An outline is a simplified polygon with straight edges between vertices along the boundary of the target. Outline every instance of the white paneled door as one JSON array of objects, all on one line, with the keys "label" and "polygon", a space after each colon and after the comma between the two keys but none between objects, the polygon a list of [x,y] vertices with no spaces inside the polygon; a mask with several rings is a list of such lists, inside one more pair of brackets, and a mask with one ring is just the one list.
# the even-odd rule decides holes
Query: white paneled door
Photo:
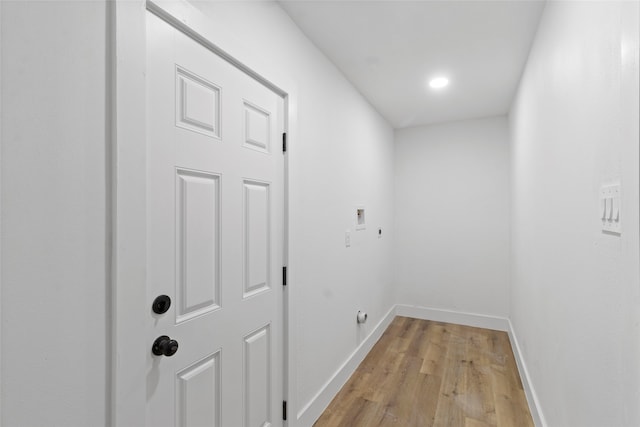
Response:
[{"label": "white paneled door", "polygon": [[[147,13],[147,269],[148,324],[147,426],[199,426],[257,427],[282,425],[282,286],[284,167],[281,141],[283,129],[284,103],[282,98],[217,55],[151,13]],[[153,302],[162,295],[170,298],[171,303],[167,312],[167,298],[160,298],[152,311]]]}]

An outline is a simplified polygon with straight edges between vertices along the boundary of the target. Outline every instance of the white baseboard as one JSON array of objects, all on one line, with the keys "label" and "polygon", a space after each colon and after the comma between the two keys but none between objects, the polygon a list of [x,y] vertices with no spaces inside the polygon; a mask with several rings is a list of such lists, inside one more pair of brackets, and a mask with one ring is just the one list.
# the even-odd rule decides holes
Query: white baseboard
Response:
[{"label": "white baseboard", "polygon": [[337,394],[354,372],[379,339],[395,317],[395,306],[393,306],[365,339],[337,371],[333,376],[309,402],[297,414],[297,425],[303,427],[312,426],[328,406],[331,401]]},{"label": "white baseboard", "polygon": [[417,306],[398,304],[396,307],[396,315],[421,319],[457,324],[501,331],[509,331],[509,322],[507,318],[503,317],[494,316],[446,310]]},{"label": "white baseboard", "polygon": [[507,332],[512,345],[514,355],[532,417],[536,427],[547,427],[537,396],[531,382],[512,324],[508,318],[502,317],[408,305],[398,304],[393,306],[373,330],[314,397],[298,413],[295,425],[303,427],[311,426],[320,416],[367,355],[382,335],[396,315],[422,319],[464,325]]},{"label": "white baseboard", "polygon": [[534,388],[519,345],[512,323],[508,320],[509,326],[508,333],[511,343],[512,348],[518,369],[524,390],[534,423],[536,427],[547,427],[546,421],[542,412],[540,403]]}]

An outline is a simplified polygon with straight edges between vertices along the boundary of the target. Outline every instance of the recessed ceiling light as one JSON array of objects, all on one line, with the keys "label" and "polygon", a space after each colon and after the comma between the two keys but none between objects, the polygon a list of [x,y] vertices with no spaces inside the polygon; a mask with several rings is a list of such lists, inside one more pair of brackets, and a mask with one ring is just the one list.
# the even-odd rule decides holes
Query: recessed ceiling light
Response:
[{"label": "recessed ceiling light", "polygon": [[436,77],[438,78],[434,78],[429,82],[429,86],[434,89],[438,89],[446,87],[449,83],[449,82],[448,78],[444,77]]}]

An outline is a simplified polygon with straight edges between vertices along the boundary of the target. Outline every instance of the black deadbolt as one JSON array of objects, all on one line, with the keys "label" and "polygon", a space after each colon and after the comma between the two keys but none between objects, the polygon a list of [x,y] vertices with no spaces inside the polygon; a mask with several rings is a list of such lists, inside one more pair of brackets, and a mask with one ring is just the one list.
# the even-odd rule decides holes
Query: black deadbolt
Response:
[{"label": "black deadbolt", "polygon": [[159,295],[154,301],[152,305],[152,309],[154,313],[158,314],[162,314],[166,313],[169,309],[171,305],[171,300],[169,296],[165,295]]},{"label": "black deadbolt", "polygon": [[152,347],[152,352],[154,355],[161,356],[163,355],[169,357],[174,355],[177,351],[179,346],[177,341],[169,338],[168,336],[159,336],[155,341]]}]

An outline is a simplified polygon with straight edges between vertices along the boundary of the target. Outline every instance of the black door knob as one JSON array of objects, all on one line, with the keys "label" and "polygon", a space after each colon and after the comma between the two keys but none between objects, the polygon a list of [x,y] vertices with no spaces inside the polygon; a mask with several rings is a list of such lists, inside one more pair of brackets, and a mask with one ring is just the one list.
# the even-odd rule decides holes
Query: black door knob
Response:
[{"label": "black door knob", "polygon": [[177,341],[172,339],[167,336],[160,336],[154,341],[152,348],[152,353],[157,356],[161,356],[163,355],[168,357],[172,356],[177,352],[179,345]]},{"label": "black door knob", "polygon": [[158,314],[162,314],[166,313],[169,309],[171,305],[171,300],[169,296],[165,295],[159,295],[154,301],[152,305],[152,309],[154,313]]}]

